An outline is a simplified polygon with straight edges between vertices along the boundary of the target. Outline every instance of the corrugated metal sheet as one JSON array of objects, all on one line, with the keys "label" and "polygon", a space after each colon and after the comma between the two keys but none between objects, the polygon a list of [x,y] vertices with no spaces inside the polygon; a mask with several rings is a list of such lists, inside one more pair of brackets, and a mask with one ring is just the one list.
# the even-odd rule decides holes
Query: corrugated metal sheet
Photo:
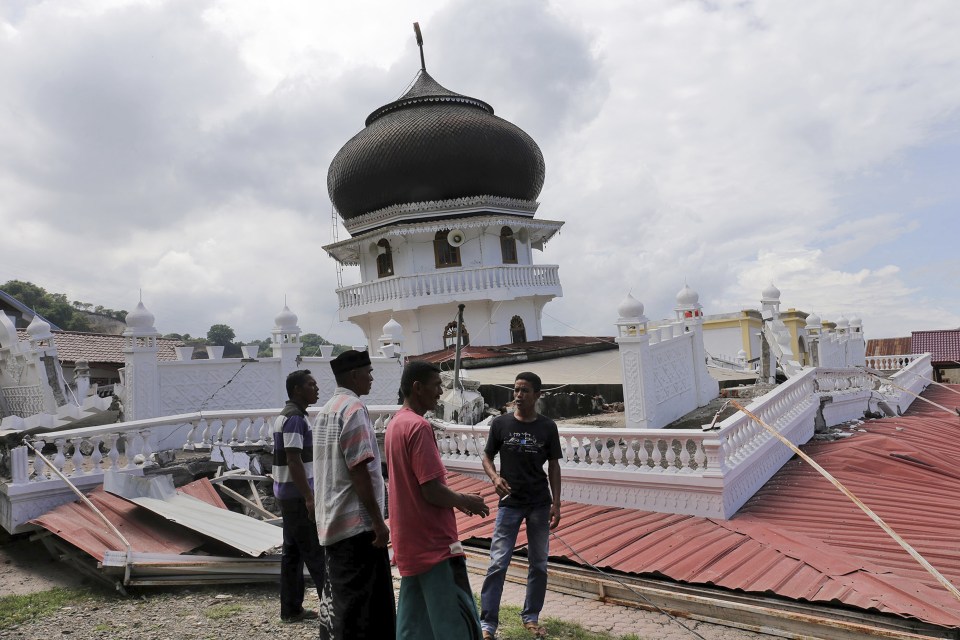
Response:
[{"label": "corrugated metal sheet", "polygon": [[[711,585],[738,591],[775,595],[803,601],[839,604],[917,619],[950,628],[960,627],[960,604],[849,500],[806,464],[792,459],[729,521],[564,502],[558,535],[590,563],[602,568],[636,575],[661,576],[689,584]],[[852,438],[809,444],[803,449],[883,518],[956,586],[960,579],[960,419],[918,400],[906,416],[866,422]],[[484,520],[457,514],[462,538],[491,538],[494,515]],[[448,482],[457,491],[479,491],[494,509],[497,500],[489,483],[451,473]],[[933,385],[924,395],[947,407],[960,406],[960,396]],[[551,537],[550,555],[578,564],[582,564],[565,545]],[[518,548],[527,543],[521,532]]]},{"label": "corrugated metal sheet", "polygon": [[170,520],[204,535],[217,540],[251,556],[258,556],[281,545],[283,541],[281,528],[250,517],[211,505],[196,497],[173,490],[172,479],[168,476],[139,477],[128,474],[107,472],[104,476],[104,487],[106,491],[119,495]]},{"label": "corrugated metal sheet", "polygon": [[912,337],[904,337],[873,339],[868,339],[866,345],[866,356],[879,356],[902,355],[912,354],[917,352],[912,351]]},{"label": "corrugated metal sheet", "polygon": [[[121,335],[116,335],[59,330],[53,332],[54,342],[57,349],[57,356],[61,361],[70,362],[85,360],[91,363],[111,363],[121,365],[125,362],[123,350],[126,339]],[[182,341],[168,338],[157,338],[157,359],[163,361],[176,360],[176,353],[174,347],[182,345]],[[18,340],[27,341],[30,335],[24,330],[18,330]]]},{"label": "corrugated metal sheet", "polygon": [[[180,554],[200,547],[204,542],[204,538],[198,534],[166,520],[124,499],[105,492],[101,486],[86,495],[90,500],[127,539],[135,551],[147,553],[167,553]],[[113,533],[87,506],[78,501],[59,506],[31,522],[44,528],[102,562],[106,550],[125,550],[123,543]],[[220,508],[226,508],[208,479],[202,479],[185,486],[179,489]]]}]

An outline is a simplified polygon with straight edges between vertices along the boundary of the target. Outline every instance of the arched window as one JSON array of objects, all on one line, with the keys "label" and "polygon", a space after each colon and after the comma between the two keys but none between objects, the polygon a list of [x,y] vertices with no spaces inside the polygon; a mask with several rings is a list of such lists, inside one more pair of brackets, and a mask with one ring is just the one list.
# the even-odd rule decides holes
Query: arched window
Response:
[{"label": "arched window", "polygon": [[461,266],[461,261],[459,247],[451,245],[448,241],[448,229],[436,232],[434,242],[435,262],[436,268],[440,268],[456,266]]},{"label": "arched window", "polygon": [[[444,348],[452,347],[456,347],[457,325],[456,321],[452,321],[445,326],[443,334],[443,340]],[[461,328],[461,342],[462,346],[467,346],[469,343],[469,335],[465,323]]]},{"label": "arched window", "polygon": [[510,323],[511,343],[523,343],[527,341],[524,322],[520,316],[513,316]]},{"label": "arched window", "polygon": [[392,255],[392,250],[389,241],[385,239],[381,239],[377,244],[378,250],[378,254],[376,260],[378,277],[382,278],[394,275]]},{"label": "arched window", "polygon": [[518,262],[516,240],[510,227],[504,226],[501,231],[500,236],[500,241],[503,263],[508,264],[515,264]]}]

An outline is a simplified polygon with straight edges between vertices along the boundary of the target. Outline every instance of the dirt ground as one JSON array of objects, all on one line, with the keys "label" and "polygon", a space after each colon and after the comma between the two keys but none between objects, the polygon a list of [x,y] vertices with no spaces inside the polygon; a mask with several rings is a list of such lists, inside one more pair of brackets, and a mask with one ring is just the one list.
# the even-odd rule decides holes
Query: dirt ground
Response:
[{"label": "dirt ground", "polygon": [[55,587],[76,588],[89,584],[88,580],[80,575],[67,564],[54,559],[40,542],[33,542],[23,536],[10,537],[4,533],[0,533],[0,596],[23,595],[44,591]]}]

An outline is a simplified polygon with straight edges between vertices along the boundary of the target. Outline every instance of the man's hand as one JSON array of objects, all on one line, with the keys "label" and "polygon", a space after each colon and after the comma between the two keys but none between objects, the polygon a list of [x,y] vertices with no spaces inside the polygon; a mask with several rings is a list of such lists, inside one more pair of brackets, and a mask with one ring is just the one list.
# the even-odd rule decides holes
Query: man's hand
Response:
[{"label": "man's hand", "polygon": [[476,493],[472,494],[465,494],[461,493],[461,504],[456,507],[468,516],[479,515],[485,518],[489,513],[489,508],[484,501],[480,494]]},{"label": "man's hand", "polygon": [[389,541],[389,530],[384,521],[380,520],[374,523],[374,530],[375,538],[372,543],[374,547],[385,548]]},{"label": "man's hand", "polygon": [[313,494],[312,494],[304,498],[305,503],[307,511],[308,519],[313,522],[316,522],[315,503]]},{"label": "man's hand", "polygon": [[497,475],[493,483],[495,489],[498,495],[502,497],[509,495],[511,492],[511,488],[508,482],[501,476]]},{"label": "man's hand", "polygon": [[555,529],[559,524],[561,518],[560,507],[559,503],[555,503],[551,505],[550,512],[550,530]]}]

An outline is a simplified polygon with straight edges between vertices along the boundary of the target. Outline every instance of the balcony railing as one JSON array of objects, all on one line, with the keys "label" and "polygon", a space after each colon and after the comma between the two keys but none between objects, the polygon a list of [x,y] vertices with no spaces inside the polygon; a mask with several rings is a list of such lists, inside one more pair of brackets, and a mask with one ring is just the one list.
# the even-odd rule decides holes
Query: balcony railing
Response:
[{"label": "balcony railing", "polygon": [[898,371],[906,367],[921,356],[923,354],[901,354],[903,355],[866,356],[866,366],[879,371]]},{"label": "balcony railing", "polygon": [[430,295],[460,295],[506,288],[528,288],[535,291],[549,288],[554,289],[559,288],[558,265],[519,265],[470,268],[446,269],[434,272],[409,276],[395,276],[374,281],[345,287],[337,290],[340,308],[347,309],[373,304],[396,301]]}]

